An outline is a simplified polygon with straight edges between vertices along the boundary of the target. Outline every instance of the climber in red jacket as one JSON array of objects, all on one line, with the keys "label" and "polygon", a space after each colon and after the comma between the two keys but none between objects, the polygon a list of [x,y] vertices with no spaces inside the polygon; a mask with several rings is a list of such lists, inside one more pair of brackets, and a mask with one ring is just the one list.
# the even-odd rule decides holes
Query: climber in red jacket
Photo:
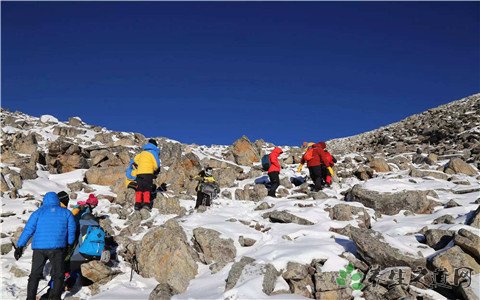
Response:
[{"label": "climber in red jacket", "polygon": [[312,146],[313,150],[312,156],[307,165],[309,169],[311,178],[314,184],[314,191],[322,190],[323,186],[322,166],[330,166],[330,161],[328,156],[324,150],[326,146],[325,142],[319,142]]},{"label": "climber in red jacket", "polygon": [[270,166],[268,170],[268,174],[270,181],[271,185],[269,190],[268,192],[268,196],[275,197],[276,197],[276,189],[279,187],[280,183],[279,175],[281,168],[281,166],[279,162],[278,157],[281,153],[283,153],[282,149],[276,146],[269,156]]}]

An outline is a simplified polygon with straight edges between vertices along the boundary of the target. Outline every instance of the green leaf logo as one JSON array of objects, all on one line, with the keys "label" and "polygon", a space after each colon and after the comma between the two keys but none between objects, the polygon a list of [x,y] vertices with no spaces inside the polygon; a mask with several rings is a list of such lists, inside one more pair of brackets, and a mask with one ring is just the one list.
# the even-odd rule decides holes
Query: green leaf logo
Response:
[{"label": "green leaf logo", "polygon": [[358,291],[364,288],[364,285],[360,282],[363,278],[363,274],[359,272],[356,271],[354,265],[350,263],[343,269],[339,270],[339,277],[336,278],[336,283],[340,286],[344,287],[347,286],[347,282],[351,287],[354,291]]}]

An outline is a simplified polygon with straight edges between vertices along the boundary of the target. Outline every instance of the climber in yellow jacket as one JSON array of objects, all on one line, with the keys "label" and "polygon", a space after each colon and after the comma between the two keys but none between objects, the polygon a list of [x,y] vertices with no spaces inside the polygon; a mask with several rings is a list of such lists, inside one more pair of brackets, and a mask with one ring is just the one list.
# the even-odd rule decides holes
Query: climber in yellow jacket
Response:
[{"label": "climber in yellow jacket", "polygon": [[153,188],[153,182],[154,178],[158,173],[160,169],[160,157],[159,159],[160,152],[157,143],[154,139],[149,139],[147,144],[143,146],[143,151],[134,157],[134,162],[137,166],[137,173],[136,177],[137,185],[134,210],[139,210],[144,207],[149,210],[151,210],[150,194]]}]

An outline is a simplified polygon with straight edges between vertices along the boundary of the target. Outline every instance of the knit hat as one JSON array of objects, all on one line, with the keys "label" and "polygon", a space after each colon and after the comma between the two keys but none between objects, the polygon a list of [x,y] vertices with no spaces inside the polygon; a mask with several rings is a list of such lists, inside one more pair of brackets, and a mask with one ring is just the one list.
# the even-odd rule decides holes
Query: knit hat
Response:
[{"label": "knit hat", "polygon": [[98,201],[97,196],[96,198],[94,194],[90,194],[87,200],[86,201],[82,201],[76,202],[80,205],[83,205],[88,204],[93,207],[96,207],[98,205]]},{"label": "knit hat", "polygon": [[59,198],[60,202],[61,203],[66,207],[68,207],[69,199],[70,201],[69,196],[65,191],[62,191],[57,193],[57,197]]},{"label": "knit hat", "polygon": [[150,139],[149,138],[148,143],[150,143],[157,147],[158,145],[155,139]]}]

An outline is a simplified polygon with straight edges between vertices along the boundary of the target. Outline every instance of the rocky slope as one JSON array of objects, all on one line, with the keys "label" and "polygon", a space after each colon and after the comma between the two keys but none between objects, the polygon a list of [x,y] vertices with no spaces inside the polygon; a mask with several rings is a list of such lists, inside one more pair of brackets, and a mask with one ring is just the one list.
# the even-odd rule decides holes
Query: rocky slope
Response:
[{"label": "rocky slope", "polygon": [[[125,166],[147,140],[142,134],[111,131],[105,128],[86,124],[76,117],[62,123],[52,116],[33,117],[21,113],[2,110],[1,117],[2,132],[1,143],[2,156],[0,184],[2,196],[2,298],[24,298],[31,250],[19,261],[14,261],[11,241],[18,238],[24,223],[39,204],[44,192],[67,190],[72,199],[83,200],[90,192],[98,195],[100,204],[96,212],[109,236],[113,260],[108,264],[92,262],[82,267],[82,272],[95,283],[87,287],[80,286],[65,295],[70,298],[126,299],[209,298],[237,299],[266,297],[332,299],[396,299],[404,297],[422,297],[426,299],[439,299],[444,296],[477,300],[480,271],[478,247],[480,219],[479,210],[480,95],[473,95],[382,128],[353,137],[328,141],[328,146],[337,157],[336,176],[332,187],[317,193],[311,193],[307,182],[295,187],[290,180],[307,175],[294,173],[302,152],[298,147],[283,146],[281,184],[277,199],[268,197],[265,185],[269,180],[258,164],[261,156],[275,146],[261,140],[252,142],[243,136],[230,146],[211,146],[187,145],[165,138],[160,138],[162,169],[155,183],[168,183],[168,191],[157,196],[153,211],[133,212],[133,192],[124,188],[123,179]],[[196,184],[191,178],[207,165],[213,167],[222,189],[221,195],[207,211],[192,212]],[[455,268],[471,267],[473,286],[452,281]],[[447,269],[449,286],[443,287],[432,280],[435,269]],[[137,274],[129,281],[131,266]],[[337,278],[344,278],[345,285],[338,284]]]}]

